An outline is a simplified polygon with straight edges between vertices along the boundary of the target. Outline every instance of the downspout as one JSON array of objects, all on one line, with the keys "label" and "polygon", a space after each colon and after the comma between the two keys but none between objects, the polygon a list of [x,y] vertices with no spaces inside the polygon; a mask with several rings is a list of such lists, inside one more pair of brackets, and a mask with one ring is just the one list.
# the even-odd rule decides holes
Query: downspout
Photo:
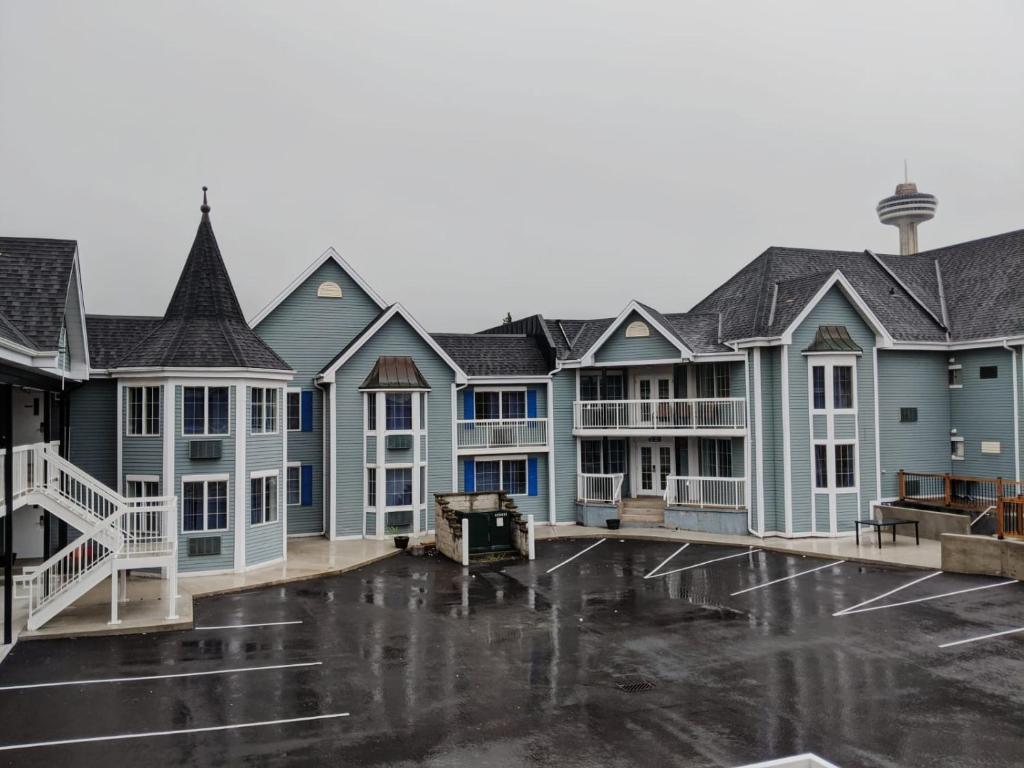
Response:
[{"label": "downspout", "polygon": [[1014,461],[1015,481],[1020,481],[1020,458],[1019,439],[1020,435],[1018,389],[1017,370],[1017,353],[1015,349],[1009,345],[1008,340],[1003,340],[1003,347],[1010,351],[1012,364],[1011,368],[1012,372],[1013,413],[1014,433]]}]

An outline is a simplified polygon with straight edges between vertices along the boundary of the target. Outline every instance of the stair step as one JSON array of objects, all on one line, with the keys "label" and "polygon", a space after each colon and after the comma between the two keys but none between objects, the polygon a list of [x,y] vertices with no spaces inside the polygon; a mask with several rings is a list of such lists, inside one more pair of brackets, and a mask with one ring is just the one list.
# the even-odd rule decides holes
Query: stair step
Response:
[{"label": "stair step", "polygon": [[619,518],[624,524],[628,522],[633,523],[656,523],[660,524],[664,522],[664,513],[647,513],[643,514],[627,513],[622,513]]}]

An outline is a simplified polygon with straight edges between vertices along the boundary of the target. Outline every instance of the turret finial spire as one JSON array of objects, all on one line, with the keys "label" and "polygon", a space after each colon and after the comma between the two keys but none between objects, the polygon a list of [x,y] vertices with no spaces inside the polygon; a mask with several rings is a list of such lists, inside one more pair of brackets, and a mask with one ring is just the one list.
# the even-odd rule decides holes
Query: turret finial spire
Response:
[{"label": "turret finial spire", "polygon": [[202,205],[200,209],[205,219],[207,217],[210,211],[210,207],[207,200],[207,186],[202,186],[203,194],[203,201]]}]

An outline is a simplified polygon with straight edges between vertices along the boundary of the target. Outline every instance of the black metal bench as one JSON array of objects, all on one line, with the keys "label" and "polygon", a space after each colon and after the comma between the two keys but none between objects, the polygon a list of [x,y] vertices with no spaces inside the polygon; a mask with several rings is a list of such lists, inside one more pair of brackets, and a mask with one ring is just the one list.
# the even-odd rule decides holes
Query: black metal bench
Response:
[{"label": "black metal bench", "polygon": [[896,542],[896,527],[899,525],[913,525],[915,530],[915,535],[916,545],[920,545],[919,530],[919,522],[915,520],[896,518],[889,518],[878,520],[874,519],[862,520],[856,520],[856,542],[858,546],[860,542],[859,535],[860,528],[862,525],[875,527],[878,541],[878,547],[882,548],[882,527],[890,527],[892,531],[892,541]]}]

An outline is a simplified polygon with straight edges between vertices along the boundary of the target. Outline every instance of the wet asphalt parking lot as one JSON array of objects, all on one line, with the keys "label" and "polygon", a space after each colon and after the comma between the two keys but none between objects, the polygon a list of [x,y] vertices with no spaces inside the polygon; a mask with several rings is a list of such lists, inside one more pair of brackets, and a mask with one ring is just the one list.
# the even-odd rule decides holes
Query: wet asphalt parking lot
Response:
[{"label": "wet asphalt parking lot", "polygon": [[1021,766],[1024,759],[1024,632],[973,639],[1024,626],[1024,584],[1006,580],[877,567],[735,548],[610,538],[538,542],[536,562],[508,561],[463,568],[442,558],[397,556],[351,573],[198,601],[195,630],[102,638],[22,642],[0,667],[0,766],[428,765],[437,766],[732,766],[811,751],[845,768],[864,766]]}]

